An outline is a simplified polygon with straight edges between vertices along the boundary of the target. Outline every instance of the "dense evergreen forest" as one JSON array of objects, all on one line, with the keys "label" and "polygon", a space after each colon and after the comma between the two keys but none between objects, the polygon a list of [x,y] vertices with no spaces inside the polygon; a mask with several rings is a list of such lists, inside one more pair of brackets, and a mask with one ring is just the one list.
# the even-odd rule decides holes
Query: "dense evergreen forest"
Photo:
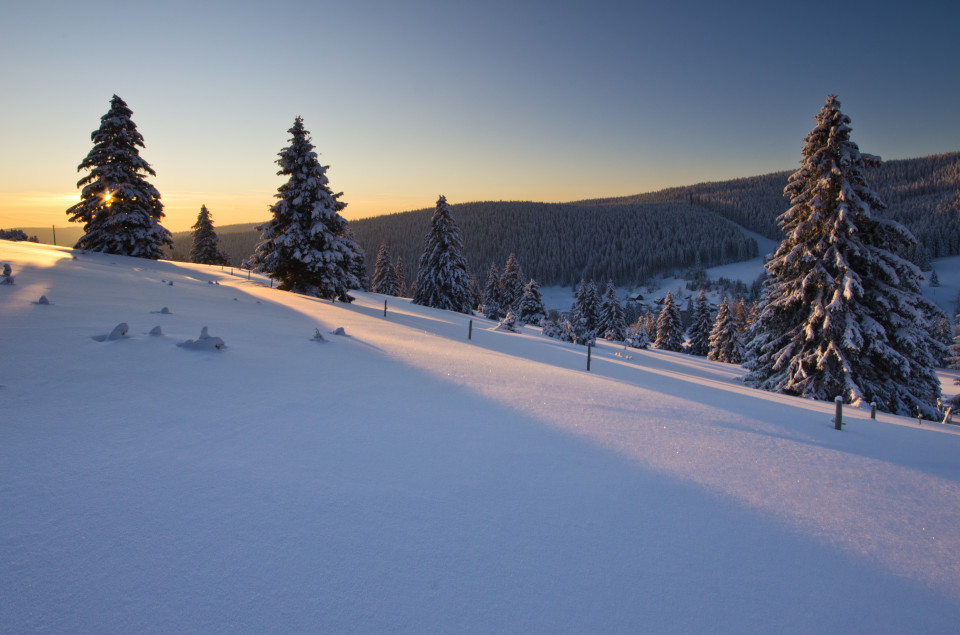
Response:
[{"label": "dense evergreen forest", "polygon": [[[464,237],[464,254],[472,272],[481,282],[492,261],[502,266],[512,252],[521,264],[527,278],[533,278],[543,285],[574,285],[581,279],[612,280],[618,285],[636,284],[661,271],[694,264],[698,259],[705,266],[739,261],[757,256],[757,243],[733,224],[704,208],[684,202],[629,204],[594,206],[524,202],[475,202],[451,205],[452,212]],[[374,252],[381,241],[387,241],[392,253],[401,257],[407,270],[414,268],[422,249],[431,210],[421,210],[352,221],[350,227],[367,252]]]},{"label": "dense evergreen forest", "polygon": [[[581,279],[612,280],[619,286],[635,285],[658,273],[700,264],[705,267],[755,257],[757,246],[738,226],[778,241],[783,239],[775,219],[789,207],[783,191],[790,173],[785,171],[760,176],[674,188],[640,195],[557,204],[526,202],[479,202],[451,204],[453,216],[463,233],[465,254],[471,272],[482,283],[492,260],[501,266],[513,252],[527,275],[544,285],[573,285]],[[889,161],[867,170],[867,180],[888,207],[883,214],[904,224],[918,237],[922,248],[911,256],[923,267],[928,259],[960,254],[960,152],[921,158]],[[367,255],[367,267],[371,272],[380,242],[385,240],[394,256],[401,256],[409,280],[414,278],[433,208],[350,221],[350,228]],[[258,237],[253,224],[218,227],[222,247],[235,267],[251,252]],[[173,260],[188,260],[192,240],[190,232],[174,233]]]},{"label": "dense evergreen forest", "polygon": [[[883,215],[906,225],[918,239],[924,250],[912,255],[915,261],[926,268],[926,260],[960,254],[960,151],[920,158],[887,161],[876,167],[867,167],[865,171],[867,182],[887,205]],[[707,208],[736,223],[767,238],[779,241],[783,238],[775,219],[788,208],[788,200],[782,195],[791,170],[721,182],[711,182],[625,197],[582,201],[577,204],[605,206],[610,204],[687,202]]]}]

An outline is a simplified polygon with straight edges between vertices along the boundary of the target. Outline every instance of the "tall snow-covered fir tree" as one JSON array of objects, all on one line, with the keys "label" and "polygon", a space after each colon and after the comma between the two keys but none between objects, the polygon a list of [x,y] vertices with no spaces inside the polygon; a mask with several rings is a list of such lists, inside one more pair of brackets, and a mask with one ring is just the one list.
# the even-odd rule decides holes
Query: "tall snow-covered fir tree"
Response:
[{"label": "tall snow-covered fir tree", "polygon": [[689,354],[699,356],[707,356],[710,347],[709,340],[714,321],[713,312],[703,290],[700,288],[692,313],[690,326],[688,330],[688,345],[685,351]]},{"label": "tall snow-covered fir tree", "polygon": [[594,282],[581,279],[575,294],[575,298],[570,313],[570,322],[574,338],[577,344],[587,345],[595,342],[599,325],[600,301],[597,294]]},{"label": "tall snow-covered fir tree", "polygon": [[193,232],[193,244],[190,255],[191,262],[212,265],[229,265],[228,257],[219,249],[219,238],[215,231],[209,210],[202,204],[196,223],[192,226]]},{"label": "tall snow-covered fir tree", "polygon": [[466,260],[463,255],[463,244],[460,231],[453,219],[445,196],[441,195],[436,204],[436,209],[431,219],[431,228],[426,238],[424,250],[419,260],[415,292],[413,302],[421,305],[469,314],[471,312],[472,296]]},{"label": "tall snow-covered fir tree", "polygon": [[915,239],[903,225],[875,214],[885,206],[864,179],[864,166],[879,159],[862,154],[850,137],[850,118],[841,113],[838,99],[830,94],[816,118],[816,125],[806,137],[801,168],[790,177],[784,192],[792,206],[777,219],[785,238],[766,267],[770,273],[750,348],[752,354],[746,383],[762,389],[822,400],[832,400],[837,396],[854,405],[875,400],[882,410],[903,415],[936,418],[940,386],[934,370],[935,358],[942,345],[931,337],[930,320],[941,312],[920,294],[921,271],[903,257],[915,246]]},{"label": "tall snow-covered fir tree", "polygon": [[606,339],[614,341],[623,341],[626,336],[626,323],[624,310],[617,296],[616,289],[611,279],[608,283],[602,299],[598,319],[598,333]]},{"label": "tall snow-covered fir tree", "polygon": [[482,310],[485,318],[499,320],[505,315],[506,311],[501,301],[501,293],[500,272],[495,262],[491,262],[488,272],[481,298]]},{"label": "tall snow-covered fir tree", "polygon": [[155,172],[139,154],[138,147],[145,147],[143,139],[131,117],[132,111],[120,97],[113,95],[110,109],[101,119],[100,127],[90,135],[94,146],[78,167],[78,171],[89,169],[89,173],[76,184],[82,188],[80,202],[66,210],[71,222],[84,223],[84,233],[74,248],[157,260],[162,256],[163,246],[173,246],[171,234],[159,224],[164,215],[159,192],[146,180],[144,175],[156,176]]},{"label": "tall snow-covered fir tree", "polygon": [[301,117],[297,117],[292,128],[287,131],[291,134],[289,145],[281,150],[277,162],[280,167],[278,174],[290,178],[280,186],[276,197],[280,200],[271,207],[273,218],[257,228],[261,231],[260,240],[247,264],[253,269],[265,273],[279,282],[279,288],[324,298],[352,302],[347,290],[360,288],[362,282],[357,276],[358,261],[362,262],[362,253],[348,232],[347,221],[338,213],[347,205],[338,200],[341,194],[334,194],[328,185],[327,167],[320,164]]},{"label": "tall snow-covered fir tree", "polygon": [[522,269],[513,253],[511,253],[506,261],[504,269],[499,281],[500,291],[500,304],[504,311],[514,310],[521,297],[523,294],[524,286]]},{"label": "tall snow-covered fir tree", "polygon": [[661,310],[657,318],[656,327],[657,334],[653,346],[658,349],[678,352],[683,350],[684,337],[682,320],[679,307],[674,300],[672,294],[668,291]]},{"label": "tall snow-covered fir tree", "polygon": [[730,308],[728,300],[725,296],[720,305],[708,336],[708,348],[707,357],[711,360],[739,364],[743,362],[745,354],[745,350],[741,334],[741,322]]},{"label": "tall snow-covered fir tree", "polygon": [[398,255],[394,266],[396,295],[402,297],[406,297],[407,290],[405,274],[402,257]]},{"label": "tall snow-covered fir tree", "polygon": [[387,243],[382,241],[379,247],[373,275],[371,281],[371,290],[376,293],[394,296],[398,295],[396,284],[396,274]]},{"label": "tall snow-covered fir tree", "polygon": [[648,348],[651,342],[649,333],[642,319],[638,319],[627,328],[625,343],[631,347],[644,349]]},{"label": "tall snow-covered fir tree", "polygon": [[522,324],[539,324],[546,316],[546,311],[538,283],[532,277],[524,288],[523,293],[518,303],[517,314],[518,321]]}]

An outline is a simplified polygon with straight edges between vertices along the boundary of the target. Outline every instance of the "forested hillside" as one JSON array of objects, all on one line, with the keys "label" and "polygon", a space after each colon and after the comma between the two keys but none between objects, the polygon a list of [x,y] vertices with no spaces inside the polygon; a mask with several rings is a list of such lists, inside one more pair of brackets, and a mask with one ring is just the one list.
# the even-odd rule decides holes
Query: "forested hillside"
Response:
[{"label": "forested hillside", "polygon": [[[694,266],[698,258],[704,267],[755,257],[757,245],[732,223],[777,241],[782,238],[775,218],[789,207],[782,193],[790,173],[786,171],[722,182],[704,183],[633,196],[556,204],[528,202],[479,202],[452,204],[453,217],[462,229],[468,266],[482,283],[491,260],[502,266],[510,253],[515,253],[526,275],[545,285],[572,285],[581,279],[612,280],[618,285],[632,285],[663,271]],[[888,206],[884,214],[907,225],[923,245],[912,257],[923,266],[927,259],[960,254],[960,152],[914,159],[894,160],[868,170],[867,179]],[[380,241],[386,241],[394,257],[401,256],[408,281],[413,280],[433,208],[351,221],[350,228],[365,251],[370,273]],[[251,253],[258,237],[253,224],[218,227],[222,248],[236,267]],[[173,259],[186,261],[192,243],[191,232],[174,233]]]},{"label": "forested hillside", "polygon": [[[912,159],[893,160],[866,169],[866,180],[887,205],[884,215],[903,223],[913,232],[924,248],[913,259],[923,266],[927,259],[960,254],[960,153],[956,152]],[[580,205],[603,205],[633,203],[665,203],[683,201],[708,208],[752,231],[778,241],[783,239],[775,218],[788,209],[789,203],[782,193],[792,170],[759,176],[742,178],[729,181],[704,183],[626,197],[580,201]]]},{"label": "forested hillside", "polygon": [[[600,280],[612,279],[616,284],[635,284],[663,270],[691,265],[699,259],[704,266],[740,261],[757,255],[757,242],[742,233],[739,228],[708,210],[685,202],[605,205],[601,207],[527,202],[475,202],[451,205],[454,218],[463,232],[465,257],[471,270],[481,282],[492,260],[502,266],[511,252],[515,254],[526,275],[545,285],[572,285],[582,278]],[[393,255],[402,257],[406,271],[414,273],[428,227],[430,209],[352,221],[350,227],[368,254],[375,254],[380,241],[386,241]]]}]

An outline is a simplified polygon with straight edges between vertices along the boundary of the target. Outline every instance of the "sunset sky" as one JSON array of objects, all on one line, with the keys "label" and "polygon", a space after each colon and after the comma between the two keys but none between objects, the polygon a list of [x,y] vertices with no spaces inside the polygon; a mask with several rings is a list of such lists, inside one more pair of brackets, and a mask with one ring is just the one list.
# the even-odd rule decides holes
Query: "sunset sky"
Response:
[{"label": "sunset sky", "polygon": [[0,228],[67,225],[66,208],[79,200],[77,166],[92,147],[90,139],[115,92],[127,102],[147,146],[140,153],[158,173],[151,181],[162,193],[168,230],[187,230],[205,203],[218,225],[265,220],[280,180],[275,162],[295,117],[302,115],[335,191],[343,191],[347,219],[432,206],[441,193],[452,203],[480,200],[562,201],[620,195],[796,168],[804,138],[827,93],[836,93],[853,123],[853,138],[863,150],[890,160],[960,150],[960,54],[955,50],[960,8],[947,2],[881,3],[686,2],[378,0],[280,2],[214,1],[115,2],[34,0],[6,4],[0,13]]}]

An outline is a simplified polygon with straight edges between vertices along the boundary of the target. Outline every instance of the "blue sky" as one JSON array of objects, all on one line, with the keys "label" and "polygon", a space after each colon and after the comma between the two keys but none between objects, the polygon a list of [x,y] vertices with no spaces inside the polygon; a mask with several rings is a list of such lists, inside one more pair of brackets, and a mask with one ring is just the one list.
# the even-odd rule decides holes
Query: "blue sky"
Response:
[{"label": "blue sky", "polygon": [[432,206],[440,193],[453,203],[487,199],[561,201],[629,194],[797,167],[804,137],[827,93],[836,93],[853,123],[853,138],[863,150],[890,160],[960,150],[960,57],[954,48],[960,11],[953,3],[921,2],[893,8],[884,3],[671,2],[407,2],[355,1],[347,2],[35,2],[5,7],[0,25],[0,78],[4,87],[0,115],[0,227],[66,225],[65,209],[78,199],[76,167],[91,148],[90,137],[115,92],[128,103],[147,145],[141,154],[158,173],[152,181],[164,198],[169,229],[187,229],[205,203],[218,225],[265,219],[279,183],[274,162],[295,116],[303,116],[335,191],[343,191],[347,218]]}]

